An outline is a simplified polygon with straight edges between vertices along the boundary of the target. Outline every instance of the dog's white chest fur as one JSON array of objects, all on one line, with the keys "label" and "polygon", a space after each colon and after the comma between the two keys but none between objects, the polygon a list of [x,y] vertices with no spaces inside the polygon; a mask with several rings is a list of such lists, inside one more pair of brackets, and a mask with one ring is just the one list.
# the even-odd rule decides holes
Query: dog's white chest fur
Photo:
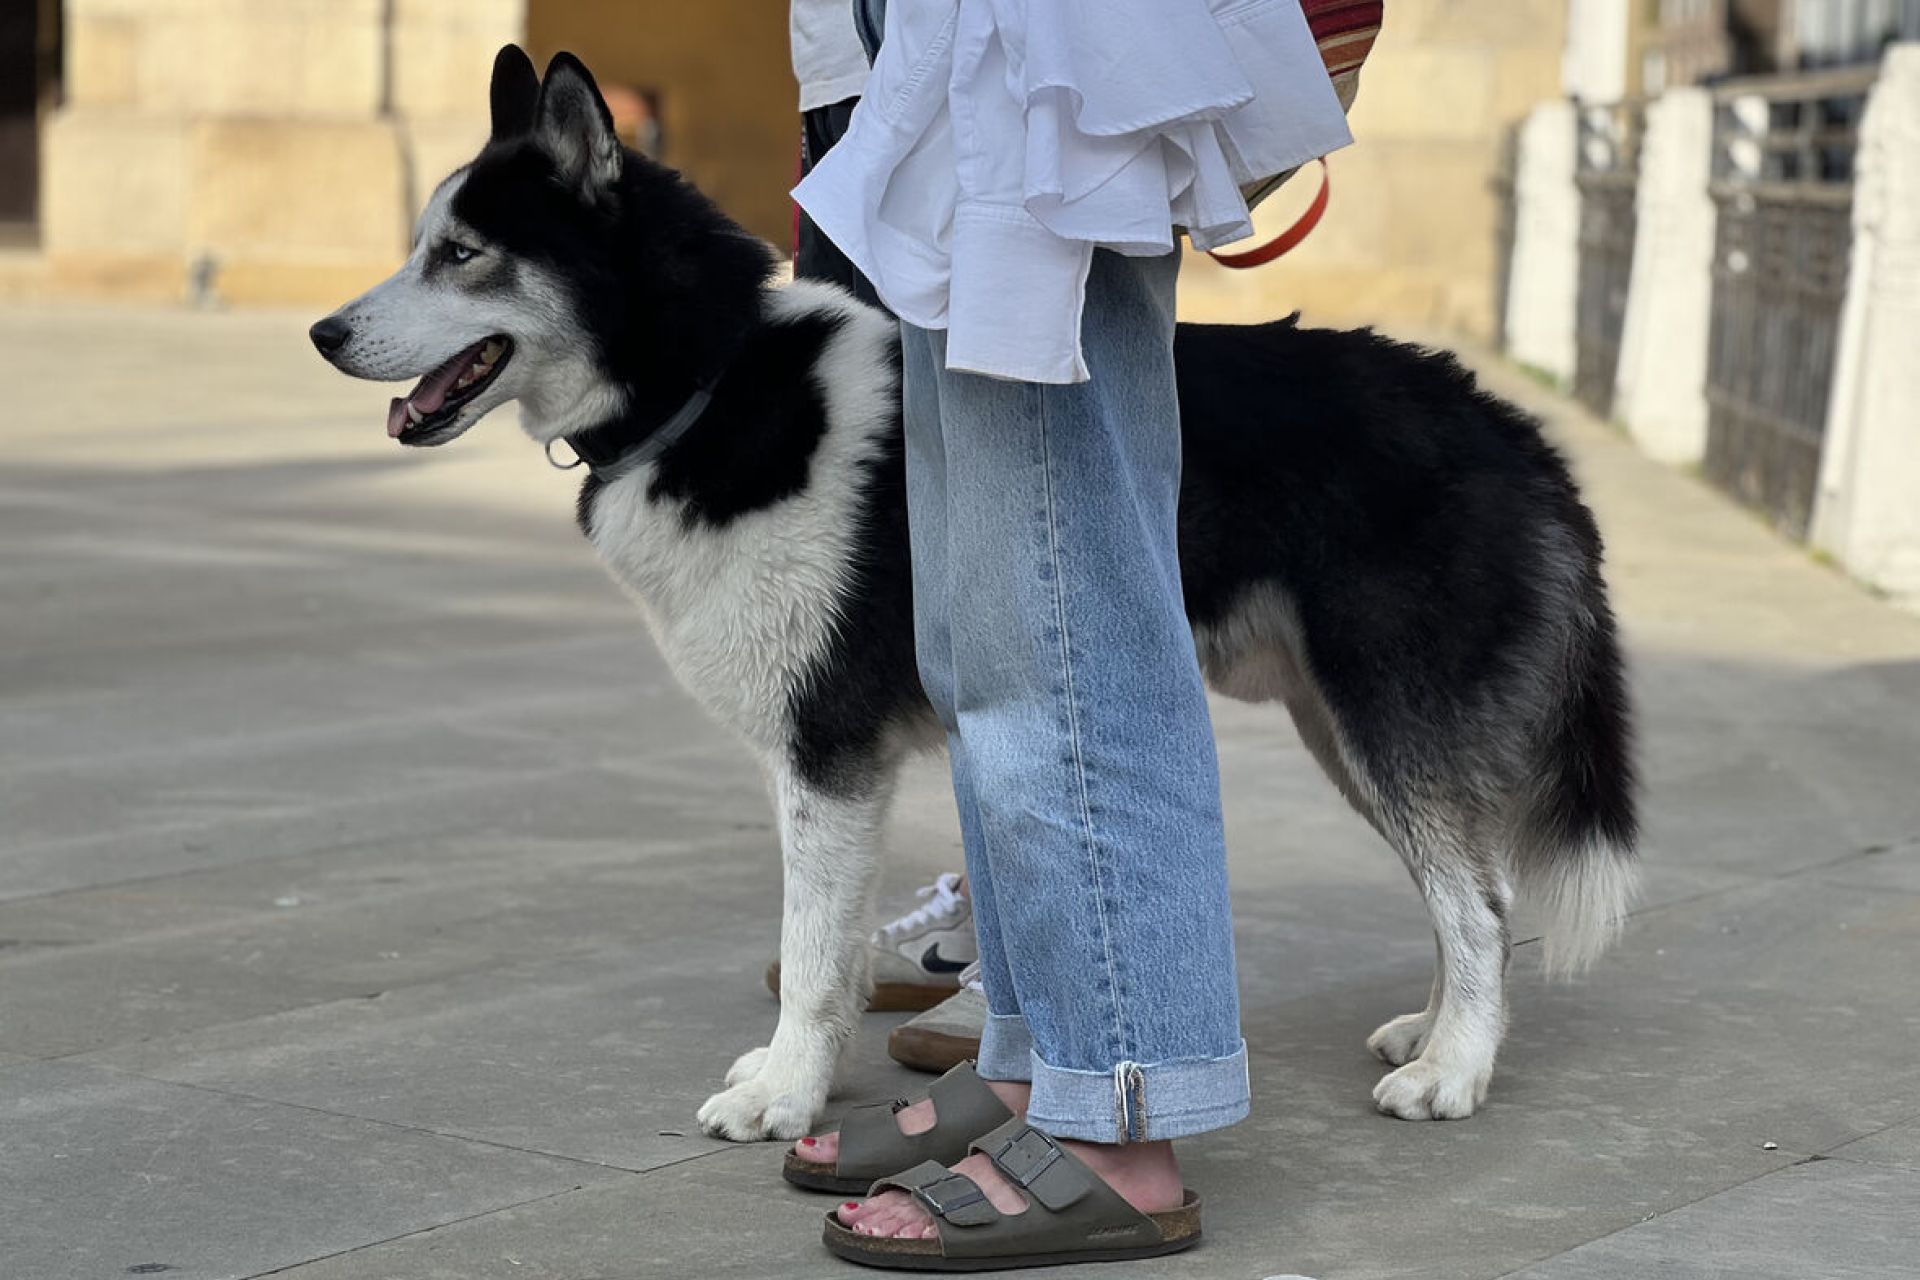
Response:
[{"label": "dog's white chest fur", "polygon": [[797,493],[718,527],[685,518],[682,501],[648,497],[655,469],[645,465],[602,489],[594,502],[587,534],[612,574],[640,603],[662,653],[679,680],[716,718],[763,750],[779,750],[790,730],[789,700],[831,641],[854,552],[864,462],[876,454],[891,427],[898,382],[891,357],[892,327],[881,315],[854,305],[839,291],[799,282],[779,291],[768,306],[772,313],[839,313],[844,321],[815,366],[826,411],[826,428],[811,459],[807,484]]}]

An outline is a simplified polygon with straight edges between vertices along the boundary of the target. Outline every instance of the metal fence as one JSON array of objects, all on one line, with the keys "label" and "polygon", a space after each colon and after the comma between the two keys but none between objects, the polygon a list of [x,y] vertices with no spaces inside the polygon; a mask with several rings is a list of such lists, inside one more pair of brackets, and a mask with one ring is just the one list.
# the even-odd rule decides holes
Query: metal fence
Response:
[{"label": "metal fence", "polygon": [[1584,105],[1579,109],[1576,178],[1580,199],[1579,224],[1579,269],[1576,306],[1576,358],[1573,389],[1575,396],[1601,417],[1611,417],[1634,250],[1640,141],[1644,130],[1644,103],[1630,101],[1605,105]]},{"label": "metal fence", "polygon": [[1717,212],[1708,384],[1709,424],[1704,470],[1712,481],[1764,513],[1792,537],[1806,536],[1818,474],[1849,257],[1853,162],[1858,126],[1873,75],[1872,69],[1730,81],[1717,89],[1713,195]]}]

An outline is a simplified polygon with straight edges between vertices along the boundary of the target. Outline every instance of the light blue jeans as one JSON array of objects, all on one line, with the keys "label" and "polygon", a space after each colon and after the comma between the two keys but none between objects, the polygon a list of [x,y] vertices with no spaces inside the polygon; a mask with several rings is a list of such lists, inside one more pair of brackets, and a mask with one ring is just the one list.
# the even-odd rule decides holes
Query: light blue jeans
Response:
[{"label": "light blue jeans", "polygon": [[1172,352],[1177,256],[1130,258],[1096,252],[1087,286],[1081,338],[1092,381],[1070,386],[1018,383],[945,370],[945,334],[904,326],[904,397],[917,653],[924,685],[947,731],[989,1011],[978,1068],[986,1079],[1032,1080],[1031,1123],[1056,1136],[1108,1143],[1176,1138],[1238,1122],[1250,1106],[1245,1048],[1241,1039],[1215,746],[1181,589],[1176,532],[1181,456]]}]

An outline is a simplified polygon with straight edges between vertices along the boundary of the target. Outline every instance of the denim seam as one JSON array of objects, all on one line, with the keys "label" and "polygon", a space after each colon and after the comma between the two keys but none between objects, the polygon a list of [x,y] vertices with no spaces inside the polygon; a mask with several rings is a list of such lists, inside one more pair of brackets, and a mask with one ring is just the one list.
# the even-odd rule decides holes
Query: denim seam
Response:
[{"label": "denim seam", "polygon": [[[1127,1041],[1123,1020],[1106,903],[1106,888],[1099,863],[1081,739],[1071,653],[1071,636],[1063,588],[1064,578],[1060,561],[1049,427],[1049,395],[1044,389],[1036,388],[1038,425],[1049,562],[1053,575],[1052,589],[1060,637],[1061,661],[1069,735],[1079,796],[1088,865],[1095,893],[1095,908],[1100,928],[1114,1018],[1114,1030],[1122,1050]],[[1124,1124],[1124,1115],[1117,1122]]]}]

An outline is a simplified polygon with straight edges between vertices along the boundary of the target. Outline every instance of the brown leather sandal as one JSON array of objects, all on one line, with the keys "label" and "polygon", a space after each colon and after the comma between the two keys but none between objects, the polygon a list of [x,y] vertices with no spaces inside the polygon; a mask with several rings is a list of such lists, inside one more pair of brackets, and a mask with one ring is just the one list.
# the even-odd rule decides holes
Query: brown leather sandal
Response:
[{"label": "brown leather sandal", "polygon": [[932,1161],[873,1183],[870,1195],[894,1188],[908,1192],[936,1219],[940,1233],[933,1240],[863,1236],[843,1226],[831,1212],[827,1217],[823,1242],[831,1252],[849,1261],[885,1269],[946,1272],[1016,1269],[1078,1262],[1129,1261],[1166,1255],[1193,1247],[1201,1238],[1200,1200],[1190,1189],[1178,1209],[1148,1214],[1135,1209],[1054,1139],[1016,1118],[971,1144],[969,1150],[987,1155],[1001,1175],[1024,1192],[1028,1203],[1023,1213],[1002,1214],[973,1180]]},{"label": "brown leather sandal", "polygon": [[841,1194],[863,1194],[874,1180],[927,1161],[948,1164],[966,1157],[970,1141],[1011,1119],[1012,1114],[974,1071],[970,1062],[963,1062],[932,1083],[927,1092],[935,1107],[935,1125],[925,1132],[908,1135],[901,1131],[894,1115],[909,1104],[906,1099],[852,1108],[842,1120],[837,1161],[831,1165],[804,1159],[790,1149],[786,1154],[782,1177],[803,1189]]}]

